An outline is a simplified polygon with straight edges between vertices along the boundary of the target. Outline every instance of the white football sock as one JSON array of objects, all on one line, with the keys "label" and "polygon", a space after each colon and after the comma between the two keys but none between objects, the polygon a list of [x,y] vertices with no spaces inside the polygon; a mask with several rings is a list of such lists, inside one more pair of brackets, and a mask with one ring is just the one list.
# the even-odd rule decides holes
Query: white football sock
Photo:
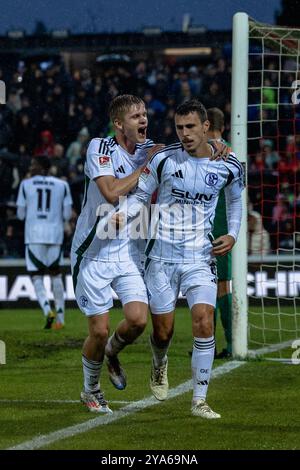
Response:
[{"label": "white football sock", "polygon": [[56,311],[57,315],[57,321],[63,324],[64,324],[64,310],[65,306],[64,295],[64,287],[61,274],[59,274],[59,275],[51,277],[53,294],[54,298]]},{"label": "white football sock", "polygon": [[207,392],[211,374],[214,357],[215,343],[214,336],[207,338],[198,338],[194,337],[194,341],[192,357],[193,390],[193,403],[201,399],[206,399]]},{"label": "white football sock", "polygon": [[33,277],[32,275],[32,280],[37,298],[38,301],[42,309],[45,316],[47,316],[51,310],[51,308],[49,300],[48,300],[43,280],[43,277],[39,275],[34,275]]},{"label": "white football sock", "polygon": [[99,380],[102,364],[102,362],[98,362],[87,358],[83,355],[82,356],[82,360],[84,380],[84,388],[85,392],[90,393],[94,393],[100,390],[100,387]]}]

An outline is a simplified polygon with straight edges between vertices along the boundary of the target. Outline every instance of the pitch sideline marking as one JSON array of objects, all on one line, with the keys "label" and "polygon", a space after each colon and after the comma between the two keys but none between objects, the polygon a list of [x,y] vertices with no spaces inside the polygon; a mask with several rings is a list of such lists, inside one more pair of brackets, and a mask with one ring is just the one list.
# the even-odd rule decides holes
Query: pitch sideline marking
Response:
[{"label": "pitch sideline marking", "polygon": [[[100,426],[106,425],[151,406],[158,405],[160,402],[153,397],[147,397],[147,398],[133,402],[111,414],[105,414],[76,425],[71,426],[43,435],[39,436],[9,448],[6,450],[35,450],[49,445],[60,440],[68,438],[88,431]],[[245,362],[237,361],[231,361],[217,368],[212,371],[212,379],[216,378],[229,372],[245,364]],[[177,396],[184,394],[192,389],[192,380],[189,380],[170,390],[168,396],[168,400]]]},{"label": "pitch sideline marking", "polygon": [[[32,400],[12,399],[13,400],[5,399],[0,399],[0,404],[3,403],[7,403],[7,404],[11,403],[32,404],[38,403],[42,404],[46,403],[55,404],[68,404],[81,403],[81,401],[79,400],[47,400],[49,399],[43,400]],[[109,403],[120,404],[127,404],[132,403],[131,401],[117,400],[110,400]]]}]

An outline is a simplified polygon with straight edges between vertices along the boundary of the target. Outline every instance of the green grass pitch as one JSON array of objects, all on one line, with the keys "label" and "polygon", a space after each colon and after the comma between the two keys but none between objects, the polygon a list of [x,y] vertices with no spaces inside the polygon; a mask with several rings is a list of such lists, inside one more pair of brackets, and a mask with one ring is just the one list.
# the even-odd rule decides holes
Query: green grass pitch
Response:
[{"label": "green grass pitch", "polygon": [[[43,449],[91,449],[104,450],[131,449],[193,450],[212,449],[300,449],[299,433],[300,427],[299,391],[300,387],[300,366],[290,365],[261,360],[247,362],[240,367],[211,381],[209,389],[208,403],[223,416],[220,420],[206,421],[190,415],[191,391],[156,405],[151,406],[108,424],[66,439],[60,439]],[[44,321],[41,312],[37,310],[0,310],[0,340],[5,341],[7,350],[7,365],[0,365],[0,448],[5,449],[36,437],[93,419],[95,415],[88,412],[78,401],[82,386],[81,347],[87,332],[86,320],[78,310],[67,310],[66,329],[59,331],[43,331]],[[106,368],[102,371],[101,386],[114,411],[127,405],[115,401],[136,401],[150,396],[149,377],[151,357],[148,344],[149,322],[147,330],[137,342],[123,351],[120,357],[128,377],[128,385],[125,391],[116,391],[108,380]],[[169,354],[169,375],[170,389],[175,387],[191,378],[189,351],[192,345],[190,314],[186,307],[179,307],[176,312],[175,333]],[[120,309],[114,309],[110,316],[112,329],[122,316]],[[221,332],[219,328],[217,333],[218,347],[222,348]],[[214,363],[215,368],[225,363],[219,360]],[[62,402],[52,403],[54,399]]]}]

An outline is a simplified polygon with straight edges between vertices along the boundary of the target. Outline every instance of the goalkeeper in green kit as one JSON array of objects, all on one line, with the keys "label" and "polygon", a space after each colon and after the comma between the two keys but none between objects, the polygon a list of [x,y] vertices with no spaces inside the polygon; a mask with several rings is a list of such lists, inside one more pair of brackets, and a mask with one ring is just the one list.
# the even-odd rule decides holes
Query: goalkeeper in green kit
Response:
[{"label": "goalkeeper in green kit", "polygon": [[[231,252],[225,255],[217,257],[218,288],[217,295],[217,301],[214,318],[215,328],[217,319],[218,309],[220,312],[221,320],[224,331],[226,342],[226,347],[220,353],[215,356],[217,358],[228,358],[232,357],[232,295],[230,290],[231,272]],[[207,135],[208,139],[220,141],[230,145],[221,138],[225,128],[224,123],[224,114],[219,108],[211,108],[207,110],[207,114],[210,125]],[[215,215],[213,235],[215,239],[222,235],[227,234],[226,202],[225,199],[224,188],[220,193]]]}]

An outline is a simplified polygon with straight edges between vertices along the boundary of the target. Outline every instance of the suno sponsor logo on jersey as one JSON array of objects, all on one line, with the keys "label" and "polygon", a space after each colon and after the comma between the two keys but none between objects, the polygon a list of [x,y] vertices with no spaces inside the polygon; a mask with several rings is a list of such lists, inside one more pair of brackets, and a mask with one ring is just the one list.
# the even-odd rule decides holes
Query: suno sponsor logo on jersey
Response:
[{"label": "suno sponsor logo on jersey", "polygon": [[103,156],[99,157],[99,163],[101,168],[106,168],[110,166],[110,157],[108,156]]},{"label": "suno sponsor logo on jersey", "polygon": [[201,202],[199,203],[207,202],[211,201],[211,200],[213,196],[212,194],[208,195],[207,194],[197,193],[193,195],[188,191],[180,190],[182,189],[172,188],[172,194],[176,199],[177,200],[183,200],[185,204],[186,203],[196,203]]}]

